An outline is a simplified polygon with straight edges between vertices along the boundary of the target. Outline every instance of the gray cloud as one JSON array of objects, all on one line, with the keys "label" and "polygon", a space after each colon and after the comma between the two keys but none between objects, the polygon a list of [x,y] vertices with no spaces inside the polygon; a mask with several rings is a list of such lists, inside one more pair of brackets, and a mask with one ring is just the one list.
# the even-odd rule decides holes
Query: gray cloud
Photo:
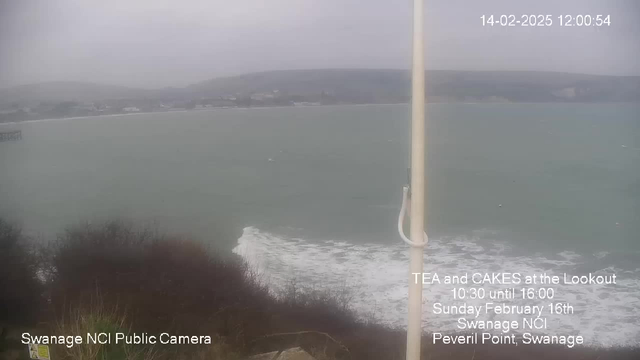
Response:
[{"label": "gray cloud", "polygon": [[[0,87],[44,81],[66,80],[99,82],[141,87],[180,86],[214,77],[264,70],[314,68],[408,68],[410,59],[412,1],[370,0],[197,0],[187,1],[129,0],[92,1],[82,0],[0,0]],[[640,3],[632,0],[605,1],[589,0],[544,1],[464,1],[426,0],[427,67],[433,69],[474,70],[541,70],[623,75],[640,75]],[[522,28],[482,27],[480,15],[525,14],[553,14],[555,22],[559,14],[610,14],[612,26],[604,28]]]}]

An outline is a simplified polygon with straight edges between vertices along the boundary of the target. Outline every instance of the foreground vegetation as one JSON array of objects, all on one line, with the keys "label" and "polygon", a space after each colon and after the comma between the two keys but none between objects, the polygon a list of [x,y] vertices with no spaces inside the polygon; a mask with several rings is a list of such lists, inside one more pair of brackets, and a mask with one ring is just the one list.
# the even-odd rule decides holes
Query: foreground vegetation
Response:
[{"label": "foreground vegetation", "polygon": [[[70,228],[54,241],[36,246],[31,245],[18,228],[0,219],[0,352],[0,359],[8,358],[13,353],[26,357],[26,348],[20,342],[20,333],[25,332],[35,335],[70,335],[105,332],[210,336],[212,344],[192,345],[106,345],[52,346],[52,359],[94,360],[182,359],[223,360],[241,359],[247,355],[300,345],[319,359],[404,360],[405,333],[356,318],[344,293],[320,293],[293,285],[279,296],[272,296],[241,259],[221,258],[199,242],[168,236],[120,222],[109,222],[98,225],[81,225]],[[618,349],[600,350],[554,346],[526,346],[432,345],[425,336],[423,343],[423,359],[539,359],[640,359],[640,349]]]}]

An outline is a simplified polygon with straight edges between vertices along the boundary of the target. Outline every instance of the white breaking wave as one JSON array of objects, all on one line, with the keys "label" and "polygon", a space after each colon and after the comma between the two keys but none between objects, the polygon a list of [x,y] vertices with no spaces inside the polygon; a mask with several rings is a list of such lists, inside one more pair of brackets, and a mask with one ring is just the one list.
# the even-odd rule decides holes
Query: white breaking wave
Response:
[{"label": "white breaking wave", "polygon": [[[373,315],[378,322],[393,327],[406,327],[407,302],[408,248],[397,239],[390,239],[389,244],[353,244],[343,241],[311,241],[306,239],[286,237],[262,231],[254,227],[246,227],[233,252],[244,258],[257,273],[261,274],[272,290],[282,290],[292,281],[319,289],[337,289],[348,285],[353,295],[352,306],[359,315],[365,317]],[[554,335],[582,335],[588,346],[640,346],[640,269],[629,271],[608,267],[591,272],[602,275],[616,272],[617,285],[533,285],[529,287],[552,287],[555,291],[554,302],[567,302],[573,306],[574,313],[565,315],[548,315],[548,311],[542,316],[547,318],[547,329],[528,331],[532,333]],[[544,273],[561,276],[565,272],[571,275],[587,275],[574,269],[588,261],[576,252],[564,251],[558,254],[559,259],[552,259],[539,254],[528,256],[512,256],[503,254],[508,245],[502,243],[482,241],[476,238],[442,238],[430,240],[425,251],[425,272],[452,275],[483,273],[518,272],[524,276]],[[513,287],[517,289],[530,286],[523,283],[517,286],[493,285],[424,285],[423,327],[426,331],[457,332],[457,319],[463,315],[436,315],[432,313],[433,302],[440,302],[444,305],[463,305],[484,306],[485,302],[504,303],[511,305],[543,305],[548,308],[549,300],[453,300],[453,287],[483,287],[487,292]],[[488,315],[483,312],[476,320],[519,320],[523,315]],[[520,333],[525,332],[521,328],[513,332]],[[604,254],[600,253],[593,258],[601,258]]]}]

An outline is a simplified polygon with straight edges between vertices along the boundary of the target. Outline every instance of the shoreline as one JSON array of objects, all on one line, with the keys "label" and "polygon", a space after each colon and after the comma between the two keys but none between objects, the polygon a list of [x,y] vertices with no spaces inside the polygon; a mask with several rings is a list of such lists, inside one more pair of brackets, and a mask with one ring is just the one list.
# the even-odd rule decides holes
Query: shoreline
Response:
[{"label": "shoreline", "polygon": [[[304,108],[333,107],[353,107],[376,106],[387,106],[402,105],[409,106],[411,103],[402,102],[397,103],[382,103],[360,104],[342,104],[320,105],[275,106],[238,107],[193,109],[161,111],[141,112],[114,114],[94,115],[70,117],[37,119],[14,122],[0,122],[0,126],[17,125],[28,123],[50,122],[57,121],[64,121],[82,119],[112,117],[123,117],[139,115],[175,113],[194,112],[224,111],[231,110],[244,110],[287,109]],[[640,103],[627,102],[617,103],[580,103],[558,102],[464,102],[425,102],[429,105],[454,104],[459,105],[518,105],[522,104],[539,105],[545,104],[590,105],[617,105],[624,104],[640,106]]]},{"label": "shoreline", "polygon": [[27,123],[52,122],[55,121],[64,121],[82,119],[113,117],[123,117],[139,115],[176,113],[193,112],[203,112],[235,110],[270,109],[297,108],[331,107],[352,106],[396,105],[404,105],[401,103],[389,103],[387,104],[347,104],[325,105],[311,105],[289,106],[274,106],[252,107],[239,107],[217,108],[213,108],[182,110],[161,111],[141,112],[114,114],[94,115],[71,117],[56,118],[36,119],[17,122],[8,122],[0,123],[0,127],[4,125],[17,125]]}]

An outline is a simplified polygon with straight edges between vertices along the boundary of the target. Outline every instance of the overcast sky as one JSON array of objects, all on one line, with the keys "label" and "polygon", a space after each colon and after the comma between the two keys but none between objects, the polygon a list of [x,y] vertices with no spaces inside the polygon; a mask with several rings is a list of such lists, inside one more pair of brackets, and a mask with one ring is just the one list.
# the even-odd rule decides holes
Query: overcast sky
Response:
[{"label": "overcast sky", "polygon": [[[269,70],[320,68],[408,68],[410,64],[412,0],[179,0],[0,0],[0,88],[21,84],[49,81],[84,81],[150,88],[169,86],[182,86],[214,77]],[[640,0],[494,0],[426,0],[427,69],[478,70],[540,70],[619,75],[640,75]],[[498,16],[502,14],[553,14],[554,25],[550,27],[482,27],[482,14]],[[562,14],[611,15],[611,26],[600,28],[559,27],[557,16]]]}]

